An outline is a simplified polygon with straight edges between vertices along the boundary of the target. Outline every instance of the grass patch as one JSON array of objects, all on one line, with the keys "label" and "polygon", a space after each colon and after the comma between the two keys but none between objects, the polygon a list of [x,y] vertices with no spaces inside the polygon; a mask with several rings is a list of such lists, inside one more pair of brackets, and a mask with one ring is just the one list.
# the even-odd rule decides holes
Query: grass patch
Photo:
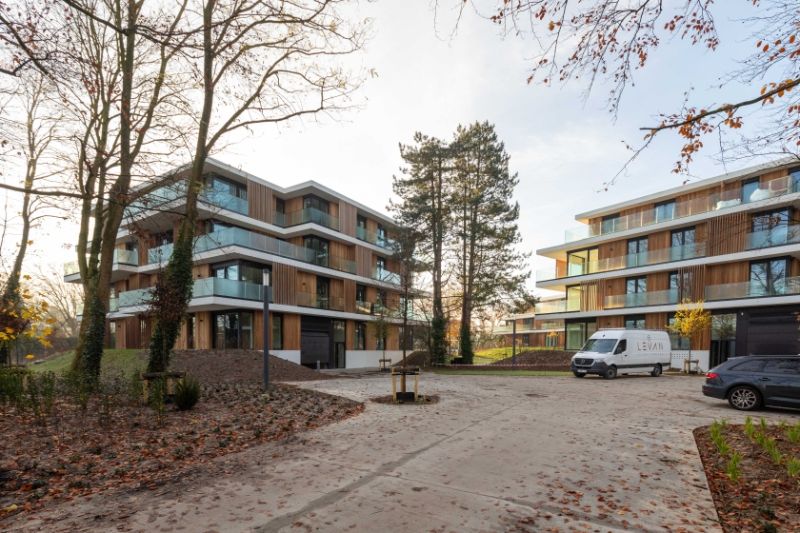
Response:
[{"label": "grass patch", "polygon": [[[145,368],[147,364],[147,357],[144,351],[137,349],[106,349],[104,352],[101,362],[101,373],[108,376],[118,375],[121,373],[127,376],[132,374],[135,370],[141,370]],[[51,371],[57,373],[62,373],[70,368],[74,356],[74,352],[67,352],[50,358],[40,364],[30,365],[31,370],[35,372],[42,372]]]},{"label": "grass patch", "polygon": [[[502,360],[512,356],[512,347],[501,347],[499,348],[493,348],[476,351],[474,355],[475,364],[485,364],[476,362],[480,359],[486,360],[488,364],[492,362]],[[518,346],[517,353],[520,353],[520,349]]]},{"label": "grass patch", "polygon": [[558,371],[526,370],[489,370],[491,369],[482,370],[438,369],[430,369],[433,373],[445,375],[502,376],[542,377],[554,377],[571,376],[572,372]]}]

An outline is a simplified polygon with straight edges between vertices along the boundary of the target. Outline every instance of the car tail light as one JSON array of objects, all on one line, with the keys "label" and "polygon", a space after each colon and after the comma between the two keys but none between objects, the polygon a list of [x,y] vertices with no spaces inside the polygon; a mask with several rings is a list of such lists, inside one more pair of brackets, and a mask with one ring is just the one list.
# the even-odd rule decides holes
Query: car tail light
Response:
[{"label": "car tail light", "polygon": [[714,372],[707,372],[706,375],[706,379],[711,380],[711,379],[715,379],[719,377],[719,374]]}]

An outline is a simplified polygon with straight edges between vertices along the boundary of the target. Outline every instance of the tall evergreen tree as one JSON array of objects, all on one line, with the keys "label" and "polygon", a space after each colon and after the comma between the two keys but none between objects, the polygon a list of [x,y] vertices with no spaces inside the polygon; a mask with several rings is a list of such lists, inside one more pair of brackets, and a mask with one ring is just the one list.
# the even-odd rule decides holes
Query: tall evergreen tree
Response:
[{"label": "tall evergreen tree", "polygon": [[449,145],[441,140],[418,132],[414,136],[414,145],[400,145],[400,153],[407,167],[402,170],[403,177],[394,176],[393,191],[400,199],[400,203],[392,203],[390,207],[401,226],[414,229],[421,237],[416,244],[418,253],[427,263],[432,275],[433,294],[430,349],[432,363],[445,363],[446,345],[445,339],[446,323],[442,304],[443,270],[445,248],[443,244],[448,231],[449,210],[448,197],[449,174],[452,170]]},{"label": "tall evergreen tree", "polygon": [[509,173],[509,157],[502,143],[498,139],[492,124],[484,122],[458,127],[451,149],[454,155],[454,170],[452,178],[452,193],[449,200],[452,210],[455,279],[462,298],[459,343],[459,354],[465,364],[471,364],[474,356],[471,338],[471,324],[474,310],[490,305],[495,305],[522,292],[529,273],[521,268],[527,257],[515,248],[521,241],[518,225],[519,205],[513,199],[514,190],[518,182],[518,175]]}]

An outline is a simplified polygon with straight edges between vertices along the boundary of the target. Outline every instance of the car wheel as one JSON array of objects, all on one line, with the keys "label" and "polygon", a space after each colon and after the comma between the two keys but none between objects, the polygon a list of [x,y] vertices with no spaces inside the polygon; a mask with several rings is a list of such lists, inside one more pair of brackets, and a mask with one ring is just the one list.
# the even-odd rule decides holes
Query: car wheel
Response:
[{"label": "car wheel", "polygon": [[753,388],[746,386],[739,386],[732,388],[728,395],[729,404],[734,408],[740,410],[749,411],[757,409],[761,403],[761,398],[759,393]]},{"label": "car wheel", "polygon": [[662,366],[659,364],[655,365],[655,366],[651,372],[651,376],[656,377],[660,376],[662,373]]},{"label": "car wheel", "polygon": [[585,373],[573,372],[574,376],[578,378],[583,378],[587,375]]},{"label": "car wheel", "polygon": [[614,366],[610,366],[605,372],[602,376],[606,379],[613,379],[617,377],[617,368]]}]

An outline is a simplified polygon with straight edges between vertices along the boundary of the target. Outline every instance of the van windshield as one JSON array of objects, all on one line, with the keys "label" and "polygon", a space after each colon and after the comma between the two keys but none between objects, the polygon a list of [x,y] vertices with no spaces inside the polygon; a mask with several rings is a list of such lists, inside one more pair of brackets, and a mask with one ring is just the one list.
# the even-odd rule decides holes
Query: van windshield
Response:
[{"label": "van windshield", "polygon": [[618,339],[589,339],[580,351],[586,352],[605,353],[611,353]]}]

